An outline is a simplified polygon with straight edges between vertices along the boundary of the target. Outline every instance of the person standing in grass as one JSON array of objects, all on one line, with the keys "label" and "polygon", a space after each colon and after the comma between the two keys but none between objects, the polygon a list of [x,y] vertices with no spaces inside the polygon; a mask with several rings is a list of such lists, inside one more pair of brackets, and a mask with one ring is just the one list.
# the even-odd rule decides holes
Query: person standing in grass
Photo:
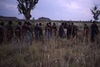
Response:
[{"label": "person standing in grass", "polygon": [[22,30],[22,23],[20,22],[19,21],[15,30],[15,36],[19,39],[21,40]]},{"label": "person standing in grass", "polygon": [[77,30],[75,25],[73,24],[75,23],[71,23],[71,35],[73,39],[77,34],[76,35]]},{"label": "person standing in grass", "polygon": [[85,40],[88,40],[89,34],[89,28],[87,24],[84,24],[84,31],[83,32]]},{"label": "person standing in grass", "polygon": [[29,21],[27,24],[28,27],[27,32],[27,33],[30,44],[32,44],[33,38],[33,30],[32,25]]},{"label": "person standing in grass", "polygon": [[60,38],[64,38],[65,33],[64,28],[64,23],[62,23],[59,28],[59,36]]},{"label": "person standing in grass", "polygon": [[53,23],[52,28],[52,34],[54,37],[57,36],[57,27],[55,23]]},{"label": "person standing in grass", "polygon": [[52,23],[51,22],[48,23],[49,25],[50,30],[49,28],[50,36],[51,38],[52,36]]},{"label": "person standing in grass", "polygon": [[38,30],[39,28],[38,32],[39,30],[39,37],[42,38],[43,36],[43,31],[42,24],[40,22],[39,25]]},{"label": "person standing in grass", "polygon": [[70,22],[68,22],[67,29],[67,39],[70,39],[71,35],[72,28]]},{"label": "person standing in grass", "polygon": [[34,30],[35,40],[38,40],[39,38],[39,27],[38,23],[37,23],[34,28]]},{"label": "person standing in grass", "polygon": [[33,37],[32,26],[30,22],[26,22],[26,20],[22,28],[22,33],[24,41],[29,43],[30,42],[31,44]]},{"label": "person standing in grass", "polygon": [[64,25],[64,29],[65,33],[64,37],[67,37],[67,22],[65,22]]},{"label": "person standing in grass", "polygon": [[51,23],[47,23],[46,27],[45,28],[45,33],[47,39],[48,37],[48,39],[52,37],[52,30]]},{"label": "person standing in grass", "polygon": [[96,37],[99,33],[99,30],[97,25],[95,21],[94,20],[91,26],[91,42],[94,42],[96,38]]},{"label": "person standing in grass", "polygon": [[13,37],[13,30],[12,21],[9,21],[7,26],[7,30],[6,35],[7,33],[6,37],[8,42],[11,42]]},{"label": "person standing in grass", "polygon": [[1,45],[4,39],[4,22],[1,22],[0,25],[0,43]]}]

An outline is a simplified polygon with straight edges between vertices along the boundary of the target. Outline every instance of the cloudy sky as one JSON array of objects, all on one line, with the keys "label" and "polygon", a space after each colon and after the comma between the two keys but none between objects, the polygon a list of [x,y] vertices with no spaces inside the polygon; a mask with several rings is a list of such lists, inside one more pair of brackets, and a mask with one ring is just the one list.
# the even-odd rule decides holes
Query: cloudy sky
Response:
[{"label": "cloudy sky", "polygon": [[[40,17],[47,17],[53,20],[90,20],[92,19],[92,15],[90,9],[93,8],[94,5],[97,4],[99,5],[97,6],[100,6],[99,3],[100,5],[100,0],[39,0],[38,4],[37,4],[35,9],[31,12],[33,18],[34,17],[36,19]],[[23,19],[24,17],[23,15],[19,14],[18,10],[17,9],[17,0],[0,0],[0,15],[5,16],[13,16]]]}]

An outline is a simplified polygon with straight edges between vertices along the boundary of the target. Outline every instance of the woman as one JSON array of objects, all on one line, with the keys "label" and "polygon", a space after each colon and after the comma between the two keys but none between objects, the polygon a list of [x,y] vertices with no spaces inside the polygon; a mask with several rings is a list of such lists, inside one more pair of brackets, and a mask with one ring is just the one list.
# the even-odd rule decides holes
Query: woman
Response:
[{"label": "woman", "polygon": [[64,23],[62,23],[59,28],[59,36],[60,38],[64,38],[65,33],[64,28]]}]

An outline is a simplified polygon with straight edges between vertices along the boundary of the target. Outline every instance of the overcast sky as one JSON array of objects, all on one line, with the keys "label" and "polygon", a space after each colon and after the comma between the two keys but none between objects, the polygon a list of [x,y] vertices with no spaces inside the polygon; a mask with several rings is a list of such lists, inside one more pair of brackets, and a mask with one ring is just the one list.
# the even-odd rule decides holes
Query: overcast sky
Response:
[{"label": "overcast sky", "polygon": [[[97,4],[99,5],[97,6],[100,6],[99,3],[100,5],[100,0],[39,0],[38,4],[37,4],[35,9],[31,12],[33,18],[34,17],[36,19],[40,17],[47,17],[53,20],[90,20],[92,19],[92,15],[90,9],[93,8],[94,5]],[[24,16],[20,14],[19,13],[17,9],[17,0],[0,0],[0,15],[5,16],[14,16],[22,19],[23,17],[24,19]]]}]

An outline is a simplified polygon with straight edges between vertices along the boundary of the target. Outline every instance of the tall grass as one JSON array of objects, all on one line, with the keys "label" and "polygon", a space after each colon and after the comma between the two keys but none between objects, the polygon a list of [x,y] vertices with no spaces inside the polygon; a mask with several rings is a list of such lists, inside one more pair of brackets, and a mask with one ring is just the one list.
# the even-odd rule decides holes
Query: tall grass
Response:
[{"label": "tall grass", "polygon": [[34,40],[33,41],[31,45],[27,43],[21,41],[15,42],[13,42],[9,44],[2,44],[0,47],[0,67],[100,67],[100,63],[99,65],[100,59],[100,46],[99,48],[100,43],[99,42],[97,46],[97,43],[92,43],[88,41],[89,42],[81,41],[78,39],[71,39],[67,40],[66,38],[62,39],[58,38],[52,38],[47,40],[48,39],[39,40],[38,42]]}]

